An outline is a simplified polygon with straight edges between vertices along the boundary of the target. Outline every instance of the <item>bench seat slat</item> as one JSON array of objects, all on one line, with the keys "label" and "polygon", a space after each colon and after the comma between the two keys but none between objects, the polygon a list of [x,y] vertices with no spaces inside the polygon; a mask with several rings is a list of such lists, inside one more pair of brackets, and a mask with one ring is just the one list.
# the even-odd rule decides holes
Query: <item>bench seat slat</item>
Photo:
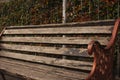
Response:
[{"label": "bench seat slat", "polygon": [[85,45],[86,44],[87,45],[90,41],[95,40],[101,41],[99,42],[103,45],[106,45],[108,42],[109,36],[108,38],[106,37],[107,38],[102,37],[98,37],[94,38],[96,37],[92,38],[88,37],[89,38],[77,37],[79,38],[75,37],[2,37],[1,41],[3,41],[7,42],[5,41],[10,42],[16,42],[29,43],[27,42],[32,43],[41,43],[56,44],[72,44]]},{"label": "bench seat slat", "polygon": [[1,69],[6,69],[7,71],[23,75],[23,76],[31,78],[38,80],[42,79],[43,80],[71,80],[69,79],[74,80],[84,80],[87,76],[86,77],[87,73],[80,72],[72,70],[68,70],[63,68],[58,68],[50,66],[43,65],[31,63],[28,62],[18,61],[10,59],[1,58],[0,57]]},{"label": "bench seat slat", "polygon": [[46,64],[58,66],[71,68],[85,70],[91,70],[92,64],[92,62],[78,61],[74,60],[62,59],[56,58],[46,57],[40,56],[30,55],[24,54],[17,52],[18,53],[15,52],[3,51],[4,50],[0,51],[1,55],[0,53],[0,56],[13,58],[23,60],[35,62]]},{"label": "bench seat slat", "polygon": [[88,51],[87,50],[86,48],[67,48],[63,47],[59,48],[55,47],[45,47],[37,45],[37,46],[30,45],[26,45],[14,44],[8,44],[2,43],[0,45],[2,50],[3,49],[15,50],[20,51],[24,51],[37,53],[52,54],[59,55],[63,55],[76,56],[80,56],[84,55],[84,57],[89,57],[87,56],[91,57],[86,53],[84,53]]},{"label": "bench seat slat", "polygon": [[10,29],[4,30],[6,31],[2,34],[104,34],[102,33],[107,34],[111,34],[111,29],[112,31],[113,26],[101,26],[103,27],[99,26],[90,26],[84,27],[86,26],[82,27],[58,27],[44,28],[46,27],[40,28],[31,28],[17,29]]}]

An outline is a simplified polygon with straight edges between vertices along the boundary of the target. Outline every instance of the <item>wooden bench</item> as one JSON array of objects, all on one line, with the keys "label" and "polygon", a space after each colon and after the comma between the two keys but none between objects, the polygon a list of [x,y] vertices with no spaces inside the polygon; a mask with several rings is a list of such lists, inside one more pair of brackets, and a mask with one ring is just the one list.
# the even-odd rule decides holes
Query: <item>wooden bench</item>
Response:
[{"label": "wooden bench", "polygon": [[[113,63],[114,45],[117,35],[118,27],[120,23],[119,19],[115,22],[115,26],[113,20],[109,21],[100,21],[86,22],[78,23],[56,24],[40,25],[18,26],[11,26],[7,27],[3,30],[1,34],[0,47],[0,73],[1,73],[0,77],[4,80],[113,80]],[[93,55],[91,54],[94,53]]]}]

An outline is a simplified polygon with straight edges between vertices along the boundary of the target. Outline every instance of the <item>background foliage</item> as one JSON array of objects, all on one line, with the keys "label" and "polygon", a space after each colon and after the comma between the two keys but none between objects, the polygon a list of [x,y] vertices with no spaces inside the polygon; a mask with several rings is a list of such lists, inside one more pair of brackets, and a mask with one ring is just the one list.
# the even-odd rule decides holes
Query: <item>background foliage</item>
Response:
[{"label": "background foliage", "polygon": [[120,17],[120,0],[68,0],[68,5],[67,14],[68,18],[67,21],[70,22],[79,22],[77,21],[82,22],[80,21],[97,20],[111,19],[115,19],[119,17]]},{"label": "background foliage", "polygon": [[61,22],[62,14],[62,0],[11,0],[10,2],[6,3],[1,3],[0,6],[0,25],[21,25],[36,24],[40,24],[55,23],[59,23]]},{"label": "background foliage", "polygon": [[[40,24],[59,23],[63,22],[62,21],[62,0],[10,0],[10,2],[2,3],[0,3],[0,26],[18,25],[23,25]],[[119,11],[120,7],[118,7],[118,1],[116,0],[67,0],[67,9],[66,13],[67,17],[67,22],[78,22],[92,20],[97,20],[110,19],[114,19],[119,17],[120,9]]]}]

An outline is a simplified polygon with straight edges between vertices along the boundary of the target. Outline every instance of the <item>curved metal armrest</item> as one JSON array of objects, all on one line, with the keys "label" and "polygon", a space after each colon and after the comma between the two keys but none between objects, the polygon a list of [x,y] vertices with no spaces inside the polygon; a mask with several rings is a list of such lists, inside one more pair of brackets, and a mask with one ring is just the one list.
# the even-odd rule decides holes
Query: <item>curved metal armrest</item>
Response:
[{"label": "curved metal armrest", "polygon": [[111,38],[109,42],[105,48],[106,50],[107,48],[107,50],[112,48],[115,43],[117,37],[118,31],[120,24],[120,18],[116,20],[115,24],[113,29]]},{"label": "curved metal armrest", "polygon": [[[117,19],[116,21],[113,29],[111,38],[109,42],[105,48],[104,49],[98,41],[91,41],[88,45],[88,54],[92,55],[94,52],[94,58],[93,67],[91,71],[91,72],[86,80],[113,80],[113,75],[112,71],[113,67],[112,69],[113,65],[113,47],[115,43],[117,37],[118,29],[120,25],[120,19]],[[105,54],[108,53],[109,53],[109,55]]]},{"label": "curved metal armrest", "polygon": [[91,41],[88,45],[88,54],[91,55],[92,55],[94,50],[94,46],[97,45],[100,47],[102,45],[97,41]]},{"label": "curved metal armrest", "polygon": [[104,54],[104,50],[101,45],[98,41],[91,41],[88,45],[88,54],[90,55],[94,54],[94,60],[92,69],[89,75],[86,80],[105,80],[106,78],[105,79],[101,78],[102,76],[101,71],[100,73],[100,69],[99,66],[100,68],[102,64],[100,62],[102,58],[101,56],[105,55]]},{"label": "curved metal armrest", "polygon": [[[113,29],[111,38],[109,42],[105,48],[106,50],[107,48],[107,50],[112,48],[114,44],[117,37],[118,30],[120,25],[120,18],[116,20],[115,24]],[[92,47],[96,44],[100,44],[99,45],[101,44],[97,41],[91,41],[88,45],[88,54],[92,55],[94,47]]]}]

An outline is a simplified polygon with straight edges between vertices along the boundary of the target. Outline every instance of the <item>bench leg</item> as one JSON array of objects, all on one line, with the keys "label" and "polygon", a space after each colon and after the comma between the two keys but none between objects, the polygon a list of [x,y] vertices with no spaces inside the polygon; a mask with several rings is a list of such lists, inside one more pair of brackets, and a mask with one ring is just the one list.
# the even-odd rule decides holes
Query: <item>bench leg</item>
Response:
[{"label": "bench leg", "polygon": [[6,79],[3,73],[1,71],[0,74],[1,75],[3,80],[7,80]]},{"label": "bench leg", "polygon": [[[118,37],[118,42],[116,43],[119,43],[119,44],[116,44],[116,56],[117,54],[116,59],[116,63],[115,67],[116,71],[115,78],[116,76],[117,80],[120,80],[120,42],[120,37]],[[119,34],[119,36],[120,36],[120,35]],[[116,65],[117,65],[117,66],[116,67]]]},{"label": "bench leg", "polygon": [[120,38],[119,40],[119,48],[118,59],[117,58],[118,62],[118,75],[120,79]]}]

